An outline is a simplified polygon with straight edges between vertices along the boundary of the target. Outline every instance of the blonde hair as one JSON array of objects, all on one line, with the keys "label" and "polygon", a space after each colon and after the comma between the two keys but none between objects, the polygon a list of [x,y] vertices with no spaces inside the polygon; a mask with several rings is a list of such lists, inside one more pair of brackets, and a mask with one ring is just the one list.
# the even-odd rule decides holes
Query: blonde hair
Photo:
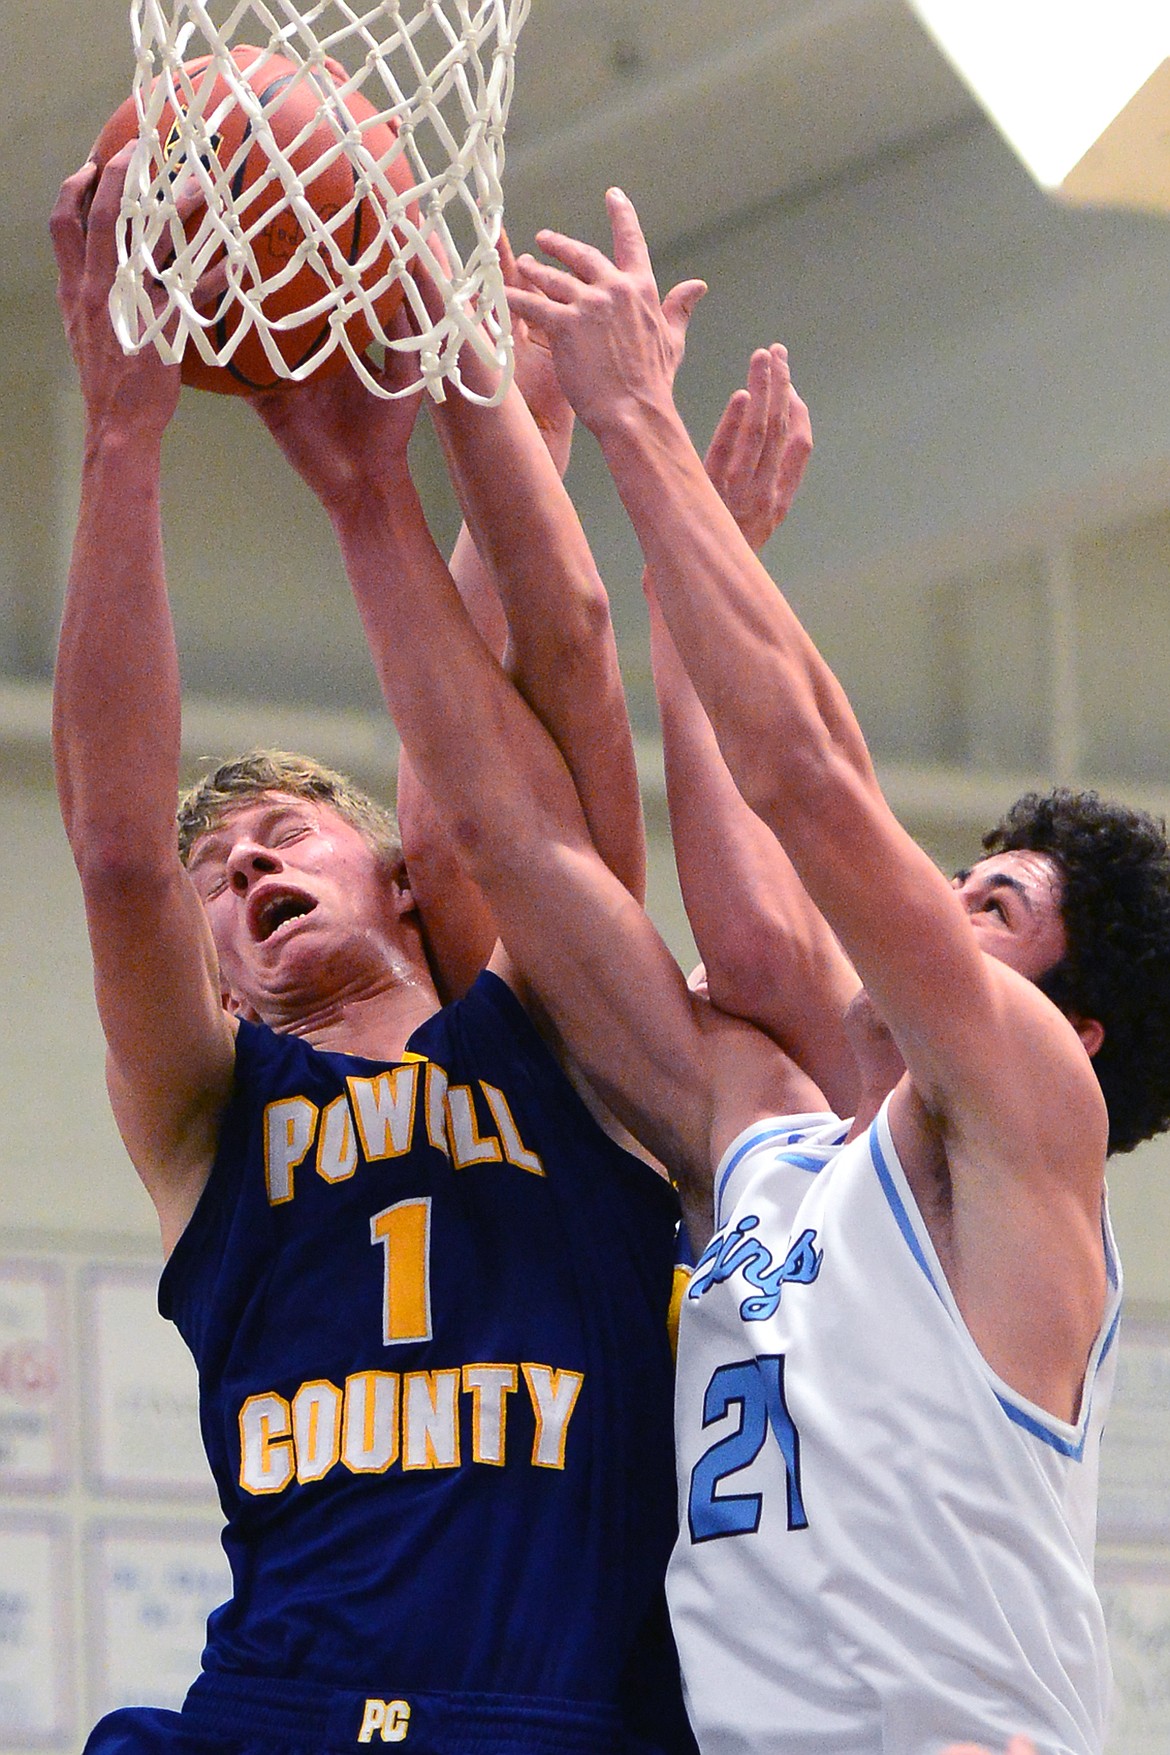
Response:
[{"label": "blonde hair", "polygon": [[273,749],[256,749],[224,762],[180,794],[177,811],[178,848],[183,864],[187,864],[196,841],[220,825],[229,814],[268,792],[277,792],[326,804],[361,833],[370,848],[392,866],[401,866],[403,857],[397,822],[393,812],[375,801],[345,776],[299,754]]}]

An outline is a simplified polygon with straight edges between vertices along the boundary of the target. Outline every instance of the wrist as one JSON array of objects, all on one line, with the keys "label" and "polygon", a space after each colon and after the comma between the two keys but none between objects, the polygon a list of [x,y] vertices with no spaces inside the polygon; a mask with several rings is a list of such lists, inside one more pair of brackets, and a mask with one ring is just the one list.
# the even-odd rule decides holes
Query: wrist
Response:
[{"label": "wrist", "polygon": [[403,465],[402,472],[392,475],[354,471],[343,485],[338,485],[323,502],[327,514],[335,532],[340,539],[377,535],[384,540],[391,540],[399,533],[412,528],[423,517],[421,505],[411,477]]},{"label": "wrist", "polygon": [[157,465],[160,460],[165,423],[160,425],[157,420],[139,417],[89,412],[84,427],[84,458],[86,466],[107,466],[116,467]]},{"label": "wrist", "polygon": [[671,396],[664,397],[627,391],[580,417],[605,451],[608,446],[619,452],[632,448],[643,449],[676,440],[680,435],[690,443],[683,423]]},{"label": "wrist", "polygon": [[628,397],[607,407],[599,417],[586,420],[616,481],[628,476],[641,476],[647,480],[659,477],[665,470],[691,466],[691,459],[701,472],[703,467],[673,401],[661,402]]}]

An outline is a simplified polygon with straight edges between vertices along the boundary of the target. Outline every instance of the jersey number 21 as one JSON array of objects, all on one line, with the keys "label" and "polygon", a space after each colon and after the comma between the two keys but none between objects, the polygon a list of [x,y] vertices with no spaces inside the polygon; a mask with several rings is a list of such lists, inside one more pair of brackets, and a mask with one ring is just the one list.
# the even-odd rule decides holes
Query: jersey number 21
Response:
[{"label": "jersey number 21", "polygon": [[799,1436],[789,1413],[784,1392],[784,1356],[758,1356],[719,1367],[707,1385],[703,1407],[704,1427],[722,1419],[737,1406],[740,1412],[739,1427],[716,1441],[697,1462],[691,1474],[688,1507],[690,1534],[694,1543],[757,1531],[764,1499],[761,1493],[716,1493],[721,1484],[753,1463],[771,1435],[779,1448],[785,1469],[788,1529],[808,1527],[801,1494]]}]

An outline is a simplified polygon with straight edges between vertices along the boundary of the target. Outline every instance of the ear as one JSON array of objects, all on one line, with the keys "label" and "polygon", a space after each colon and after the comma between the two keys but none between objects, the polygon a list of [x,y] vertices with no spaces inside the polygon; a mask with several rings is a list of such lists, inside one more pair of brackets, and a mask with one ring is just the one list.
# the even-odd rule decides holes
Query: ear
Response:
[{"label": "ear", "polygon": [[1069,1020],[1081,1041],[1090,1058],[1096,1055],[1100,1049],[1105,1038],[1105,1031],[1103,1025],[1095,1019],[1083,1019],[1076,1015],[1070,1015]]},{"label": "ear", "polygon": [[405,861],[400,861],[389,874],[389,889],[392,906],[396,917],[400,918],[417,910],[417,906],[411,887]]}]

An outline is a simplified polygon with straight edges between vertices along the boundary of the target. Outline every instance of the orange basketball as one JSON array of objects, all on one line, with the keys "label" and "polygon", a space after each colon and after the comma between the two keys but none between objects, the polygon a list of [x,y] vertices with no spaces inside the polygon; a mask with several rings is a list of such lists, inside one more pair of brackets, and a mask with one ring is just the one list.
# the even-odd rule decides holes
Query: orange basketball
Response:
[{"label": "orange basketball", "polygon": [[[354,202],[356,168],[344,153],[314,173],[315,162],[336,147],[336,131],[320,113],[320,98],[292,61],[240,44],[230,56],[266,109],[273,136],[301,178],[307,200],[326,225]],[[277,178],[265,184],[248,202],[247,191],[262,179],[270,160],[259,143],[240,162],[231,180],[231,197],[247,228],[261,281],[285,266],[305,235]],[[250,327],[226,365],[209,366],[189,340],[180,369],[184,384],[223,393],[246,394],[287,383],[272,367],[257,333]],[[260,306],[268,320],[289,317],[317,303],[337,283],[326,255],[320,269],[308,259],[284,284],[261,295]],[[375,195],[368,195],[331,231],[339,251],[352,265],[370,247],[380,224]],[[272,332],[272,341],[291,370],[303,364],[330,339],[327,310],[302,324]],[[378,113],[359,93],[347,95],[345,104],[370,154],[381,161],[394,147],[396,127],[370,121]],[[92,154],[100,167],[137,133],[137,114],[132,97],[120,106],[101,131]],[[226,166],[244,145],[252,125],[240,106],[234,103],[217,124],[213,145],[220,163]],[[242,313],[231,303],[208,334],[217,351],[234,335]],[[362,286],[373,287],[388,271],[392,252],[385,242],[361,273]],[[357,312],[346,324],[348,339],[359,354],[369,345],[373,334],[364,312]],[[374,302],[379,321],[385,325],[403,299],[403,289],[396,280]],[[400,194],[414,181],[405,156],[401,153],[384,167],[389,181]],[[209,117],[230,91],[222,75],[216,74],[201,111]],[[176,110],[168,99],[157,125],[165,151]],[[325,375],[345,369],[347,355],[338,346],[318,368]],[[207,55],[184,64],[203,99],[201,75],[213,59]],[[193,236],[203,215],[200,208],[184,223],[188,238]],[[329,70],[339,82],[347,76],[335,62]],[[308,127],[305,139],[291,151],[291,143]]]}]

